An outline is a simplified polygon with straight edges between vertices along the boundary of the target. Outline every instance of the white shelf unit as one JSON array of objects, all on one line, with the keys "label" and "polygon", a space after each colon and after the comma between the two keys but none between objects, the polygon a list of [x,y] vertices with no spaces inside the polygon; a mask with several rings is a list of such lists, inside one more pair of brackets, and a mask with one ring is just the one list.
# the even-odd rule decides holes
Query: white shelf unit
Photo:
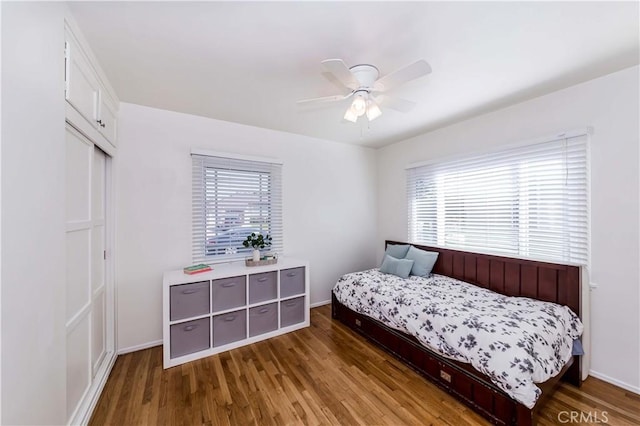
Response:
[{"label": "white shelf unit", "polygon": [[[307,261],[281,257],[277,264],[253,267],[246,267],[243,261],[213,265],[213,271],[191,275],[185,274],[182,270],[166,272],[163,279],[163,364],[165,369],[310,326],[309,293],[309,265]],[[251,301],[252,296],[260,300]]]}]

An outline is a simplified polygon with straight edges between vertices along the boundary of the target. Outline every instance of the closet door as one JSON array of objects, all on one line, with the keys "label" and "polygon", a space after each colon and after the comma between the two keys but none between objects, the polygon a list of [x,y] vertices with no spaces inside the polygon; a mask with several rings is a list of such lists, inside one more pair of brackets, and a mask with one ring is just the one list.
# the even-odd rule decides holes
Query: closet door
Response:
[{"label": "closet door", "polygon": [[106,215],[108,198],[106,191],[107,156],[90,141],[67,124],[66,135],[66,274],[66,332],[67,420],[71,421],[81,405],[86,404],[86,398],[99,370],[113,350],[113,346],[109,340],[113,334],[109,324],[112,319],[112,311],[109,306],[113,300],[107,277],[105,263],[107,226]]},{"label": "closet door", "polygon": [[91,334],[91,344],[92,378],[95,376],[106,354],[106,339],[107,309],[106,302],[107,298],[106,283],[106,246],[105,242],[106,238],[105,226],[106,220],[106,154],[94,145],[93,156],[93,163],[91,193],[92,203],[92,249],[91,253],[92,265],[91,281],[92,285],[91,291],[92,297],[91,321],[92,325]]},{"label": "closet door", "polygon": [[73,129],[67,126],[66,141],[66,218],[67,222],[66,237],[66,354],[67,362],[66,368],[67,384],[67,418],[70,420],[91,383],[90,345],[91,323],[91,300],[92,226],[91,214],[92,202],[91,194],[92,184],[93,144]]}]

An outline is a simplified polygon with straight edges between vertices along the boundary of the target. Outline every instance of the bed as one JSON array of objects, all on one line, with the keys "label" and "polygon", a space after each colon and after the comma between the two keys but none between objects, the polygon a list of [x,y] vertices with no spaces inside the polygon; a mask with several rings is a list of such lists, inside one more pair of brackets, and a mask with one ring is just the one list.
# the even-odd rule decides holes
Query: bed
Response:
[{"label": "bed", "polygon": [[[523,403],[510,396],[504,385],[495,383],[495,376],[490,369],[483,369],[488,375],[481,372],[466,362],[459,362],[444,351],[439,352],[426,347],[420,340],[425,341],[424,336],[414,333],[419,339],[386,320],[362,309],[347,307],[353,303],[342,303],[332,291],[332,316],[392,354],[463,402],[495,424],[514,425],[530,425],[535,423],[536,415],[561,379],[578,387],[581,383],[580,359],[578,355],[565,354],[562,363],[556,366],[559,372],[552,377],[536,385],[542,392],[534,403]],[[424,246],[413,244],[418,249],[439,252],[438,258],[432,272],[438,276],[450,277],[455,280],[440,278],[440,284],[459,280],[508,296],[521,296],[545,302],[551,302],[568,307],[575,315],[580,316],[580,267],[517,259]],[[386,245],[407,243],[386,240]],[[343,300],[345,294],[338,293]],[[480,292],[487,292],[473,287]]]}]

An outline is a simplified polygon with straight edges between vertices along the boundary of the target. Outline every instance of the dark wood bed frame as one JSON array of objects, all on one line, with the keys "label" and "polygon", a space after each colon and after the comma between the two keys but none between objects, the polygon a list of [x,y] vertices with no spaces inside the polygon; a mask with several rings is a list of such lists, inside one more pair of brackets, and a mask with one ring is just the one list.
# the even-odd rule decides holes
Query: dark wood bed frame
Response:
[{"label": "dark wood bed frame", "polygon": [[[580,356],[573,356],[558,375],[539,385],[543,392],[533,409],[528,408],[510,397],[491,382],[489,378],[468,364],[448,359],[426,348],[413,337],[388,327],[375,320],[353,311],[340,303],[332,292],[332,317],[366,337],[463,402],[495,424],[527,426],[535,424],[536,415],[560,380],[566,381],[576,386],[581,386]],[[452,250],[413,244],[417,248],[440,253],[432,272],[462,280],[510,296],[523,296],[566,305],[581,317],[581,276],[579,267]],[[386,240],[385,245],[407,243]]]}]

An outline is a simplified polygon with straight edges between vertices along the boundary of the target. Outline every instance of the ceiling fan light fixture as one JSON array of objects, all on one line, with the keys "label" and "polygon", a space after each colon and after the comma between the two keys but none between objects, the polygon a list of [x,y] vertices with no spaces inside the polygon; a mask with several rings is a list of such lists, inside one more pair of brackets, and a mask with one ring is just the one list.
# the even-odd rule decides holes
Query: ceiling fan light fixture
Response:
[{"label": "ceiling fan light fixture", "polygon": [[357,93],[352,104],[350,109],[358,116],[361,116],[365,114],[367,106],[367,101],[362,93]]},{"label": "ceiling fan light fixture", "polygon": [[370,100],[367,107],[366,114],[369,121],[372,121],[382,115],[382,112],[378,105],[375,101],[371,100]]},{"label": "ceiling fan light fixture", "polygon": [[359,116],[354,112],[352,107],[349,107],[345,113],[344,118],[344,119],[351,122],[356,123]]}]

